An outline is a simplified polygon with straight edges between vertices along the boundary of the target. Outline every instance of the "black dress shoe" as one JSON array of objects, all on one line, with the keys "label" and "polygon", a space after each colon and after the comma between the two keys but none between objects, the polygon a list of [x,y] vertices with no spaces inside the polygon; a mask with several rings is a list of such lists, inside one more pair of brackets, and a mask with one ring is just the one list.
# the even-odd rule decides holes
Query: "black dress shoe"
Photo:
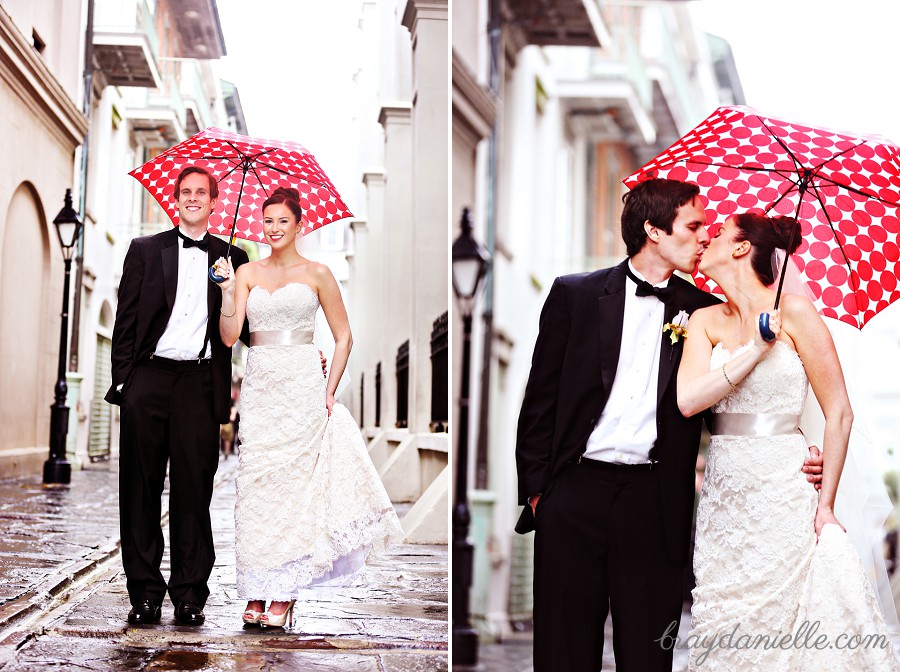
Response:
[{"label": "black dress shoe", "polygon": [[127,619],[130,624],[158,624],[161,618],[161,603],[150,600],[145,600],[132,606]]},{"label": "black dress shoe", "polygon": [[174,615],[176,620],[179,624],[191,626],[198,626],[204,624],[205,617],[201,608],[195,603],[188,601],[183,601],[176,604]]}]

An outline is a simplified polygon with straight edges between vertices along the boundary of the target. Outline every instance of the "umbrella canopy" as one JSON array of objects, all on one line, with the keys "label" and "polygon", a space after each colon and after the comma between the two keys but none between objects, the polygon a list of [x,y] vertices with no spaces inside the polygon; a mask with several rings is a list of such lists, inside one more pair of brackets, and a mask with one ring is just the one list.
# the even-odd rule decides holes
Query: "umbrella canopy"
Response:
[{"label": "umbrella canopy", "polygon": [[[802,242],[793,257],[820,313],[862,328],[872,317],[900,297],[900,147],[882,137],[839,132],[767,116],[747,106],[721,107],[650,162],[622,181],[629,187],[655,177],[698,183],[709,223],[714,229],[733,213],[752,211],[797,217],[802,228]],[[716,284],[698,272],[694,274],[698,287],[717,292]]]},{"label": "umbrella canopy", "polygon": [[209,232],[263,243],[261,205],[277,187],[293,187],[299,191],[304,235],[332,222],[353,216],[312,154],[298,143],[258,139],[210,127],[174,146],[129,173],[143,185],[165,210],[176,226],[179,219],[174,192],[175,179],[183,168],[193,164],[207,169],[217,180],[219,191],[218,202],[209,220]]}]

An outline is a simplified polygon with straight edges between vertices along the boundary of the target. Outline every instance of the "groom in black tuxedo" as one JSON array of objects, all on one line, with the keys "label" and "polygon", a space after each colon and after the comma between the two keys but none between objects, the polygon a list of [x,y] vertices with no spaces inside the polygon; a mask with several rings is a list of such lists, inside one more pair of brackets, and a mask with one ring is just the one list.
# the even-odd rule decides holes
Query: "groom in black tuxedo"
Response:
[{"label": "groom in black tuxedo", "polygon": [[610,269],[556,278],[544,306],[519,421],[516,450],[520,504],[526,505],[515,530],[522,533],[535,529],[534,672],[598,672],[602,665],[605,620],[612,611],[616,665],[620,672],[671,671],[672,653],[656,642],[681,612],[683,573],[687,558],[694,498],[694,474],[702,421],[700,415],[685,420],[676,406],[676,372],[682,350],[682,337],[674,342],[664,328],[682,311],[688,314],[719,300],[672,273],[676,269],[690,274],[710,241],[697,185],[660,178],[641,183],[625,196],[621,224],[629,259]]},{"label": "groom in black tuxedo", "polygon": [[[216,180],[201,167],[188,167],[178,175],[174,192],[180,215],[180,225],[162,233],[133,239],[124,261],[112,345],[112,383],[105,400],[121,406],[120,462],[120,518],[122,557],[131,605],[127,620],[132,624],[159,623],[163,598],[167,591],[175,607],[175,620],[182,625],[201,625],[204,621],[203,607],[210,592],[207,584],[215,559],[209,510],[219,451],[219,425],[230,420],[231,350],[221,342],[218,325],[222,291],[208,279],[208,268],[227,252],[227,243],[207,233],[208,221],[219,194]],[[169,505],[171,575],[168,584],[159,569],[165,545],[160,524],[161,500],[168,462],[170,485]],[[243,249],[231,247],[231,257],[235,269],[249,260]],[[246,324],[242,340],[248,341]]]}]

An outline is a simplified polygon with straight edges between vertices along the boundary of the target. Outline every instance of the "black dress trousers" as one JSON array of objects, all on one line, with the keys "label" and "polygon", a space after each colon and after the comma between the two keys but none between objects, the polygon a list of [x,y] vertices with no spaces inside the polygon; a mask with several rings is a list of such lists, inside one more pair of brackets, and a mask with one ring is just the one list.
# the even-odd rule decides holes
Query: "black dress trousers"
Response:
[{"label": "black dress trousers", "polygon": [[650,470],[585,460],[565,466],[546,495],[540,498],[536,512],[534,622],[534,672],[599,672],[602,666],[605,621],[611,611],[616,669],[620,672],[672,672],[672,650],[660,644],[673,621],[677,624],[681,614],[683,566],[672,564],[665,549],[657,468]]},{"label": "black dress trousers", "polygon": [[[209,361],[175,362],[157,358],[143,360],[136,365],[133,378],[122,392],[120,454],[120,521],[123,562],[131,604],[147,599],[162,602],[167,590],[173,602],[190,601],[203,607],[209,594],[208,581],[215,559],[209,509],[218,461],[219,423],[214,419],[211,369]],[[160,522],[162,493],[169,464],[169,519],[171,572],[168,585],[160,570],[164,549],[164,539]]]}]

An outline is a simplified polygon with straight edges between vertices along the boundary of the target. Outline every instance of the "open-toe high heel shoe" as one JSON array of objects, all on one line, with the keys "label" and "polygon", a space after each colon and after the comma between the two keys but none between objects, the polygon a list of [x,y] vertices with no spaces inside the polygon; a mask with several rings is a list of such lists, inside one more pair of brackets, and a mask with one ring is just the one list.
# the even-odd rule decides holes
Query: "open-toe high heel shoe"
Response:
[{"label": "open-toe high heel shoe", "polygon": [[263,613],[263,612],[248,610],[243,613],[242,617],[244,624],[257,625],[260,623],[260,619]]},{"label": "open-toe high heel shoe", "polygon": [[243,612],[242,619],[245,624],[254,625],[259,625],[261,617],[265,611],[265,601],[262,602],[263,606],[262,611],[257,611],[252,609],[248,609]]},{"label": "open-toe high heel shoe", "polygon": [[261,627],[284,627],[287,622],[291,628],[293,624],[292,619],[293,606],[294,606],[296,600],[292,600],[285,611],[280,614],[273,614],[267,611],[260,616],[259,623]]}]

